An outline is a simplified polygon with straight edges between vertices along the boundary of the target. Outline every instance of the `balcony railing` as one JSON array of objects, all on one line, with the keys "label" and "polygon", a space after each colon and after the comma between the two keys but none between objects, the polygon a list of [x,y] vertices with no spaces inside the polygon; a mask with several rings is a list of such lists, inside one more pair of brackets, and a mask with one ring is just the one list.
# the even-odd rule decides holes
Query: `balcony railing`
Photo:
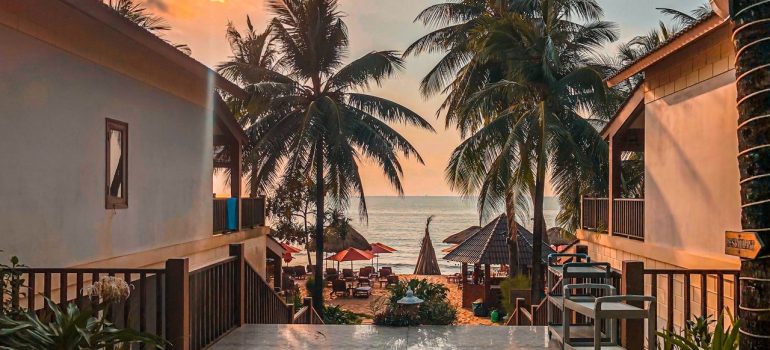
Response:
[{"label": "balcony railing", "polygon": [[[265,201],[264,197],[258,197],[254,198],[241,198],[240,203],[240,212],[238,201],[233,198],[213,198],[213,233],[221,233],[237,231],[242,227],[254,228],[265,224]],[[241,226],[238,228],[238,214],[241,214]]]},{"label": "balcony railing", "polygon": [[607,198],[592,198],[584,197],[582,201],[582,228],[598,232],[607,232],[609,220],[609,205]]},{"label": "balcony railing", "polygon": [[622,236],[634,239],[644,240],[644,199],[614,199],[613,206],[613,235]]}]

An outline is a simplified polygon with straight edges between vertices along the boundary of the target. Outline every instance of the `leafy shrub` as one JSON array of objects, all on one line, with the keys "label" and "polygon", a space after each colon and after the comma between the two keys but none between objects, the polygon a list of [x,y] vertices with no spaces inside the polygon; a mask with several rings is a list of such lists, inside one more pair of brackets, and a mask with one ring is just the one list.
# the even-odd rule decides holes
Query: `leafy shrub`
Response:
[{"label": "leafy shrub", "polygon": [[[424,279],[421,280],[413,279],[407,282],[400,282],[396,285],[389,287],[390,294],[387,305],[383,311],[375,313],[374,323],[378,325],[395,326],[412,326],[421,324],[436,325],[449,325],[455,323],[457,316],[457,309],[448,302],[448,288],[442,284],[438,283],[431,283]],[[406,308],[398,304],[397,301],[405,296],[408,288],[412,289],[415,296],[424,301],[419,305],[416,315],[410,314]]]},{"label": "leafy shrub", "polygon": [[449,325],[454,323],[457,318],[457,309],[446,301],[432,301],[427,303],[422,304],[418,312],[419,319],[421,324],[432,325]]},{"label": "leafy shrub", "polygon": [[351,311],[345,310],[338,306],[328,306],[324,308],[323,319],[325,324],[352,325],[359,324],[363,321],[360,315]]},{"label": "leafy shrub", "polygon": [[519,274],[513,277],[509,277],[500,282],[501,296],[501,305],[507,314],[512,314],[515,308],[515,300],[512,300],[511,295],[511,291],[516,290],[531,289],[531,278],[527,275]]},{"label": "leafy shrub", "polygon": [[47,311],[53,315],[52,320],[48,322],[42,322],[34,312],[25,312],[17,319],[6,316],[0,316],[0,349],[36,350],[41,349],[111,349],[123,347],[129,348],[131,344],[142,344],[159,349],[163,349],[166,343],[163,339],[151,334],[142,333],[129,329],[118,329],[110,322],[98,315],[106,309],[106,303],[92,309],[81,310],[74,304],[68,304],[63,313],[51,300],[46,298]]},{"label": "leafy shrub", "polygon": [[724,314],[717,319],[713,332],[710,331],[710,326],[716,322],[708,317],[699,317],[694,320],[687,321],[683,334],[678,334],[668,331],[658,332],[658,334],[663,340],[663,350],[734,350],[738,349],[739,343],[739,334],[740,320],[734,320],[730,314],[733,326],[724,328]]}]

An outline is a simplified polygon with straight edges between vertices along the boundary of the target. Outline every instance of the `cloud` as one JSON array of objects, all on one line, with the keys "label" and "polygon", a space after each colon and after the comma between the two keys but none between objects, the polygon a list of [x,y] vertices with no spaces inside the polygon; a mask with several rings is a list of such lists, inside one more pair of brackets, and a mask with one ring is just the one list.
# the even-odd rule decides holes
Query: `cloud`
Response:
[{"label": "cloud", "polygon": [[166,0],[147,0],[147,2],[146,2],[149,8],[150,7],[156,9],[159,11],[166,13],[168,12],[168,6],[165,1]]}]

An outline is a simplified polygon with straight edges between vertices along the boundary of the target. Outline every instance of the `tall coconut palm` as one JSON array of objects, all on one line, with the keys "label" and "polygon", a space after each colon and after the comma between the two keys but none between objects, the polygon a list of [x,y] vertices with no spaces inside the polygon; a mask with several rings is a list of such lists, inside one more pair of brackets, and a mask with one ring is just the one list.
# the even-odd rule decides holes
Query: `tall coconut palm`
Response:
[{"label": "tall coconut palm", "polygon": [[[767,131],[770,126],[770,99],[768,93],[770,86],[770,58],[767,54],[770,49],[770,43],[767,39],[767,34],[770,29],[770,1],[733,0],[731,14],[735,24],[733,40],[737,52],[736,67],[739,118],[738,122],[739,168],[741,180],[742,226],[745,231],[754,231],[770,239],[770,161],[770,143],[767,138]],[[740,316],[742,320],[740,345],[740,349],[770,349],[770,319],[767,308],[770,297],[770,256],[764,256],[757,259],[743,260],[741,266],[741,305]]]},{"label": "tall coconut palm", "polygon": [[[447,94],[436,115],[445,114],[446,127],[455,127],[464,138],[491,122],[490,118],[506,107],[505,100],[492,100],[482,108],[468,110],[463,107],[472,96],[488,84],[498,82],[502,77],[502,66],[496,62],[481,59],[474,45],[485,34],[484,26],[487,22],[505,17],[511,12],[513,0],[459,0],[432,5],[422,11],[415,20],[435,29],[417,40],[407,48],[404,55],[418,55],[426,53],[443,52],[443,56],[433,69],[421,81],[421,92],[426,98],[441,93]],[[474,171],[481,171],[477,175],[461,168],[469,165],[458,165],[448,168],[447,177],[453,189],[468,196],[481,192],[478,198],[479,215],[482,220],[488,215],[488,210],[503,207],[506,213],[509,230],[509,248],[510,274],[518,273],[518,241],[516,233],[517,210],[524,212],[526,201],[520,189],[527,187],[521,182],[531,178],[524,170],[518,174],[518,182],[504,183],[499,176],[489,175],[486,182],[479,174],[486,172],[477,166],[483,165],[477,162]],[[470,157],[474,149],[472,145],[466,145],[464,155],[456,154],[452,157],[454,161],[459,161],[458,157]],[[482,182],[486,186],[480,190]],[[508,155],[500,154],[502,158]]]},{"label": "tall coconut palm", "polygon": [[534,178],[533,199],[534,210],[533,275],[533,303],[539,300],[543,285],[540,247],[546,229],[543,217],[543,203],[546,174],[550,168],[555,183],[580,173],[570,173],[581,168],[584,174],[589,173],[598,160],[606,156],[606,146],[595,128],[578,113],[582,110],[590,110],[605,98],[606,88],[602,81],[602,74],[593,67],[590,56],[603,45],[617,38],[613,24],[601,21],[602,11],[598,4],[591,0],[552,0],[532,1],[522,0],[522,6],[506,18],[489,22],[486,28],[487,36],[478,45],[483,58],[504,65],[505,80],[487,86],[476,94],[466,108],[475,108],[476,104],[505,95],[509,106],[491,122],[468,140],[494,139],[504,134],[510,137],[490,145],[482,154],[504,150],[510,145],[526,146],[520,152],[519,166],[533,167]]},{"label": "tall coconut palm", "polygon": [[[367,212],[364,189],[359,172],[359,158],[367,158],[380,167],[388,180],[399,193],[404,192],[401,184],[402,168],[399,156],[414,157],[422,164],[422,159],[414,147],[388,124],[394,122],[407,124],[433,131],[431,125],[416,113],[396,102],[356,91],[365,90],[372,84],[379,84],[402,68],[404,62],[395,51],[371,52],[345,65],[348,43],[347,28],[338,9],[336,0],[270,0],[267,7],[274,16],[270,24],[272,40],[281,57],[281,66],[271,70],[270,77],[248,85],[252,98],[246,105],[252,125],[249,131],[253,133],[255,142],[251,147],[261,160],[252,181],[267,184],[301,175],[312,175],[316,186],[315,191],[316,218],[323,218],[327,194],[338,206],[344,206],[351,195],[359,196],[359,211],[364,218]],[[312,293],[315,306],[321,312],[323,303],[321,265],[323,261],[323,220],[316,220],[315,232],[316,254],[315,284]],[[254,65],[245,65],[244,70]]]}]

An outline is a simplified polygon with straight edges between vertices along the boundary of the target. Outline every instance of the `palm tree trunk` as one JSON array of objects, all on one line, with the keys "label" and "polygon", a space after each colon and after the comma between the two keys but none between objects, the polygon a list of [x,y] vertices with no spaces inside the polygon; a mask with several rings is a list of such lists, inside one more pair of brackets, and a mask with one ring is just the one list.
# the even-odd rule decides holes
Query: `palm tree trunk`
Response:
[{"label": "palm tree trunk", "polygon": [[[764,90],[770,88],[770,57],[767,53],[770,48],[770,44],[764,41],[770,29],[770,2],[762,2],[755,0],[733,0],[731,12],[735,25],[733,40],[737,52],[736,63],[737,89],[739,118],[738,122],[739,168],[741,178],[742,228],[746,231],[754,231],[762,235],[770,235],[770,144],[767,140],[767,131],[770,126],[770,118],[765,118],[770,112],[770,103]],[[770,349],[770,312],[768,301],[770,297],[770,257],[751,260],[743,260],[741,264],[741,284],[740,288],[741,304],[739,315],[741,322],[740,348],[744,350],[761,349]]]},{"label": "palm tree trunk", "polygon": [[541,295],[544,288],[544,276],[542,267],[542,246],[543,236],[545,232],[544,221],[538,218],[543,218],[543,204],[546,166],[545,165],[546,158],[545,149],[545,130],[547,111],[543,102],[541,106],[542,115],[540,116],[539,137],[537,148],[537,163],[535,187],[534,210],[534,214],[535,220],[533,226],[532,275],[532,305],[539,304]]},{"label": "palm tree trunk", "polygon": [[316,256],[316,265],[314,271],[314,287],[312,292],[313,304],[316,311],[323,317],[324,306],[323,295],[323,288],[324,284],[322,272],[322,266],[324,246],[324,239],[323,235],[324,223],[324,174],[323,145],[323,141],[319,140],[316,145],[316,148],[314,156],[316,181],[315,195],[316,203],[316,224],[315,228]]},{"label": "palm tree trunk", "polygon": [[508,239],[509,251],[509,267],[508,276],[513,277],[521,273],[519,263],[519,251],[517,235],[517,224],[515,220],[515,199],[511,190],[506,195],[506,215],[508,231],[509,235]]}]

